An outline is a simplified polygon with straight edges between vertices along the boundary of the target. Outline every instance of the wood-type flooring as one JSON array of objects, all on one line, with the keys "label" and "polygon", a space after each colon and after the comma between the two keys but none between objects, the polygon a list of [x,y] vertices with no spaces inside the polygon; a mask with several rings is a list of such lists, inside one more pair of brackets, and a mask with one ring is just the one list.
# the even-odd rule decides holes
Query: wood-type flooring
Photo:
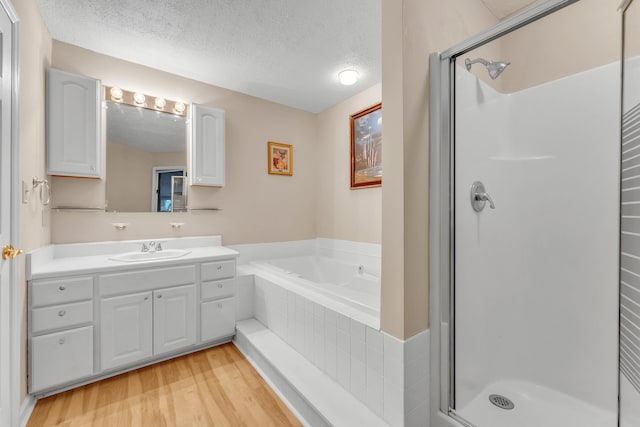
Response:
[{"label": "wood-type flooring", "polygon": [[38,400],[27,427],[44,427],[55,426],[74,427],[103,426],[116,427],[135,426],[164,427],[209,426],[301,426],[301,424],[233,344],[229,343],[156,364]]}]

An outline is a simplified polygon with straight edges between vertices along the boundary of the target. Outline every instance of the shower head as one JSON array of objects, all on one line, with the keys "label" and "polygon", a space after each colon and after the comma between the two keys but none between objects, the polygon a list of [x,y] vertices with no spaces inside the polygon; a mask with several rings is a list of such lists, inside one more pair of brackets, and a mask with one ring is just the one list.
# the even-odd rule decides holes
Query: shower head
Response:
[{"label": "shower head", "polygon": [[488,61],[482,58],[478,58],[473,60],[466,58],[465,61],[465,65],[467,70],[471,69],[472,64],[477,63],[481,63],[486,67],[491,78],[494,80],[499,76],[510,63],[511,62],[493,61]]}]

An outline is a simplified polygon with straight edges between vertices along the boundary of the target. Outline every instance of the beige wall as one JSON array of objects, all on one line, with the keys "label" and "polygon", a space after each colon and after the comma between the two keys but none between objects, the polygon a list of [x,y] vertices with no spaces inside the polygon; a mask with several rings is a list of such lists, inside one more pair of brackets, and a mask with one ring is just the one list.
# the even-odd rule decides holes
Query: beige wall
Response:
[{"label": "beige wall", "polygon": [[428,57],[431,52],[442,51],[467,38],[496,24],[497,20],[479,0],[454,0],[450,1],[430,0],[382,0],[382,32],[383,36],[382,75],[383,82],[382,99],[384,110],[384,185],[382,189],[382,293],[381,326],[384,331],[400,338],[408,338],[428,327],[428,166],[429,160]]},{"label": "beige wall", "polygon": [[381,229],[381,187],[350,190],[350,123],[349,116],[381,101],[382,85],[378,84],[319,114],[317,118],[318,166],[317,191],[317,201],[318,207],[316,217],[318,237],[322,237],[363,242],[380,243]]},{"label": "beige wall", "polygon": [[500,78],[504,80],[503,86],[504,92],[513,92],[554,80],[617,61],[621,60],[621,12],[617,9],[620,3],[604,0],[581,0],[553,14],[509,34],[501,39],[504,60],[511,61],[510,65]]},{"label": "beige wall", "polygon": [[[316,177],[316,115],[138,65],[55,41],[53,45],[53,67],[99,79],[105,84],[165,97],[226,109],[226,186],[222,188],[190,187],[189,202],[191,208],[222,208],[220,212],[162,213],[116,213],[53,211],[51,240],[57,243],[213,234],[222,234],[225,244],[283,241],[312,238],[316,236],[316,204],[315,199]],[[53,180],[55,205],[97,207],[104,206],[104,184],[99,180],[68,178],[57,178]],[[275,141],[293,145],[294,169],[292,177],[267,175],[267,141]],[[111,222],[130,223],[126,230],[116,231]],[[178,231],[172,229],[168,222],[184,222],[185,226]]]},{"label": "beige wall", "polygon": [[[19,44],[20,48],[20,77],[19,148],[20,164],[19,179],[30,184],[33,177],[45,178],[45,108],[44,89],[45,81],[44,68],[49,65],[51,57],[51,40],[38,9],[35,0],[22,0],[13,2],[20,21]],[[20,247],[26,251],[48,244],[50,240],[50,211],[40,203],[37,194],[29,194],[28,203],[20,205]],[[24,274],[24,257],[21,257],[20,300],[20,304],[16,309],[21,313],[22,319],[20,327],[21,343],[21,401],[27,395],[26,377],[27,367],[26,344],[27,335],[26,316],[26,284]]]}]

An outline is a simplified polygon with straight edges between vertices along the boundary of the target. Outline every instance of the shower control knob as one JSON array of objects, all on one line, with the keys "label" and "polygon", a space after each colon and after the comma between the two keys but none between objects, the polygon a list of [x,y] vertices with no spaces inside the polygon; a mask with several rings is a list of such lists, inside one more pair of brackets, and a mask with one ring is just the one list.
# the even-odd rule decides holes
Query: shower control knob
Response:
[{"label": "shower control knob", "polygon": [[487,201],[488,201],[491,209],[495,209],[495,205],[491,197],[486,191],[483,182],[477,181],[472,184],[470,191],[470,200],[472,207],[474,211],[479,212],[483,210]]}]

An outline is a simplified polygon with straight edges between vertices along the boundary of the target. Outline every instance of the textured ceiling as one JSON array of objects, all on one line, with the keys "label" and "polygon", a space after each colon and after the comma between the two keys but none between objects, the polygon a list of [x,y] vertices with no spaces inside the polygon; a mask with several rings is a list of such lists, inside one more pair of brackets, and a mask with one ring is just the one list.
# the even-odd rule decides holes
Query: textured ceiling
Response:
[{"label": "textured ceiling", "polygon": [[[319,112],[381,81],[381,0],[186,0],[37,0],[52,38],[104,54],[312,112]],[[353,68],[360,72],[361,80],[352,87],[341,86],[337,80],[337,73],[344,68]]]},{"label": "textured ceiling", "polygon": [[485,5],[497,19],[501,20],[530,5],[537,2],[539,0],[481,0]]}]

